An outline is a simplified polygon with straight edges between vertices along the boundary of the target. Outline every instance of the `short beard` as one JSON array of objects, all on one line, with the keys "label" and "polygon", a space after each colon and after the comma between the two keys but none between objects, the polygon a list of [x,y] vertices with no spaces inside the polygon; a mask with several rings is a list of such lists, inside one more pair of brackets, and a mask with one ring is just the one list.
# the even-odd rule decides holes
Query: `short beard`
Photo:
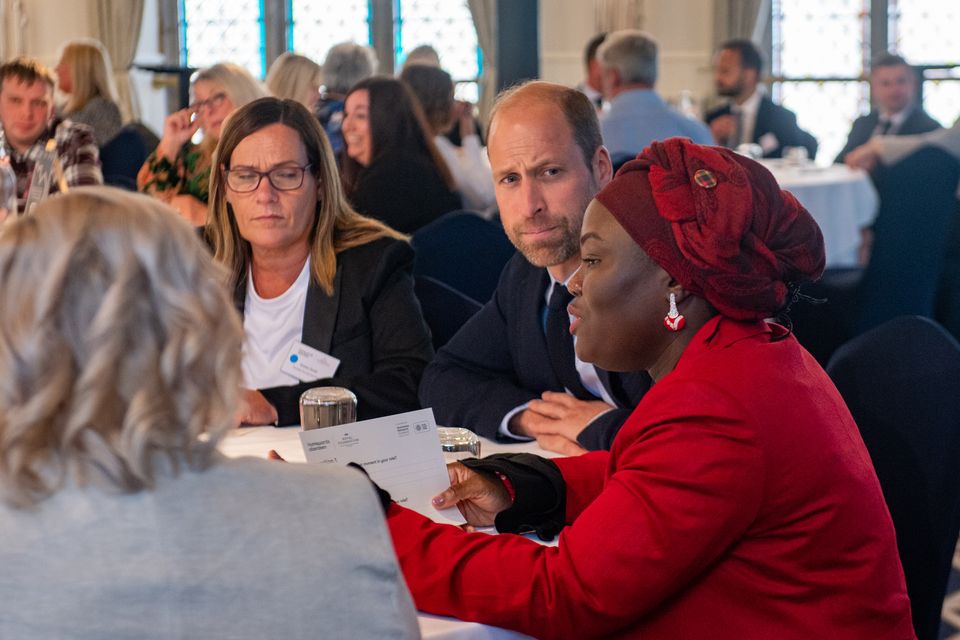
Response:
[{"label": "short beard", "polygon": [[579,253],[579,228],[573,230],[569,220],[563,220],[561,230],[562,234],[558,240],[548,243],[528,243],[523,241],[519,229],[508,229],[508,237],[520,253],[533,265],[539,267],[548,267],[563,264]]}]

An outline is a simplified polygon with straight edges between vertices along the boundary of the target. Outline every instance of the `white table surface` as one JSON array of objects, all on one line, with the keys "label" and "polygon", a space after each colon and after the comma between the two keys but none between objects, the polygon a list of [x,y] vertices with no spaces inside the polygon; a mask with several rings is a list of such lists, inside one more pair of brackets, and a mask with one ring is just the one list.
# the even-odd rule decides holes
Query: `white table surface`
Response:
[{"label": "white table surface", "polygon": [[[231,431],[219,446],[220,451],[229,457],[239,457],[248,456],[265,458],[270,449],[274,449],[288,462],[305,462],[305,457],[299,438],[300,429],[296,427],[245,427]],[[418,620],[422,637],[431,640],[515,640],[529,638],[525,635],[496,627],[422,613],[418,613]],[[505,445],[481,437],[481,455],[503,452],[522,452],[533,453],[547,457],[557,457],[561,454],[544,451],[533,442]]]},{"label": "white table surface", "polygon": [[854,170],[842,165],[823,167],[814,165],[794,166],[784,161],[765,160],[761,163],[770,170],[782,188],[791,192],[812,215],[820,227],[824,237],[827,267],[850,267],[858,265],[857,257],[861,239],[861,229],[871,224],[876,216],[879,204],[878,195],[868,175],[863,170]]}]

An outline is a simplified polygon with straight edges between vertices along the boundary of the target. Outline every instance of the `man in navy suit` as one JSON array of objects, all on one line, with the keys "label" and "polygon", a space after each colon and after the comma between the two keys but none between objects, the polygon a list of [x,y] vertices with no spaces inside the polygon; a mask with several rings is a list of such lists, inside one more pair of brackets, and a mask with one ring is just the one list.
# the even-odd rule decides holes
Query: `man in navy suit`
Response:
[{"label": "man in navy suit", "polygon": [[849,152],[867,142],[875,135],[907,135],[923,133],[941,128],[941,124],[931,117],[916,103],[917,89],[916,73],[901,56],[884,52],[874,59],[871,68],[870,84],[873,107],[869,114],[857,118],[854,122],[846,143],[834,162],[842,163]]},{"label": "man in navy suit", "polygon": [[757,48],[750,40],[729,40],[722,44],[715,59],[714,70],[714,82],[719,95],[731,98],[731,102],[708,113],[706,120],[718,145],[735,148],[744,143],[755,143],[761,147],[763,157],[781,158],[785,147],[804,147],[811,159],[815,157],[818,145],[816,139],[798,126],[795,113],[774,103],[765,93],[760,81],[763,59]]},{"label": "man in navy suit", "polygon": [[487,148],[493,172],[496,197],[505,231],[519,252],[505,267],[493,297],[438,353],[421,378],[420,399],[424,407],[432,407],[440,424],[466,427],[486,437],[519,441],[534,438],[544,448],[572,455],[587,449],[606,449],[651,382],[645,373],[612,374],[576,359],[566,306],[570,299],[565,284],[580,265],[579,238],[584,211],[592,198],[612,177],[611,157],[604,147],[595,108],[580,91],[550,83],[534,80],[502,94],[493,109]]}]

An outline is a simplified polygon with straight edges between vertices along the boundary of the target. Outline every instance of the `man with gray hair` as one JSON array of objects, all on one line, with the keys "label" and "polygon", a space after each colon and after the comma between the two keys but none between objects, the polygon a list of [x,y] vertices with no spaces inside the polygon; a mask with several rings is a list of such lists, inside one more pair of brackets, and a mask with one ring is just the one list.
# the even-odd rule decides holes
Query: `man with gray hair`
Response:
[{"label": "man with gray hair", "polygon": [[713,144],[711,132],[703,123],[685,116],[671,109],[654,90],[658,72],[658,46],[654,39],[640,30],[622,30],[609,34],[597,52],[602,71],[604,97],[610,102],[610,109],[602,114],[600,120],[604,142],[616,163],[637,154],[652,142],[676,136],[687,137],[700,144]]},{"label": "man with gray hair", "polygon": [[318,107],[317,116],[329,139],[335,154],[339,154],[344,145],[341,127],[343,116],[345,96],[355,84],[375,74],[377,70],[378,63],[375,52],[369,47],[349,42],[344,42],[331,47],[322,66],[322,76],[324,89]]}]

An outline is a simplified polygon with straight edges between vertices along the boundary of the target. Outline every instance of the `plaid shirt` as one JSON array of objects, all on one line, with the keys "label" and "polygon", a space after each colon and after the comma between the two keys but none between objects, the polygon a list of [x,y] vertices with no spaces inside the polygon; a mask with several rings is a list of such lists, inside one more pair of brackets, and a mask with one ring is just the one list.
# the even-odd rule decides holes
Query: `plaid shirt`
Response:
[{"label": "plaid shirt", "polygon": [[[22,213],[25,207],[27,194],[35,165],[43,151],[48,140],[53,136],[57,144],[56,150],[67,185],[71,187],[77,186],[103,184],[103,180],[99,158],[99,150],[95,143],[92,130],[88,126],[67,120],[54,119],[33,145],[23,155],[14,151],[6,141],[5,136],[0,135],[0,139],[9,158],[17,179],[18,210]],[[58,180],[51,180],[50,193],[59,191]]]}]

